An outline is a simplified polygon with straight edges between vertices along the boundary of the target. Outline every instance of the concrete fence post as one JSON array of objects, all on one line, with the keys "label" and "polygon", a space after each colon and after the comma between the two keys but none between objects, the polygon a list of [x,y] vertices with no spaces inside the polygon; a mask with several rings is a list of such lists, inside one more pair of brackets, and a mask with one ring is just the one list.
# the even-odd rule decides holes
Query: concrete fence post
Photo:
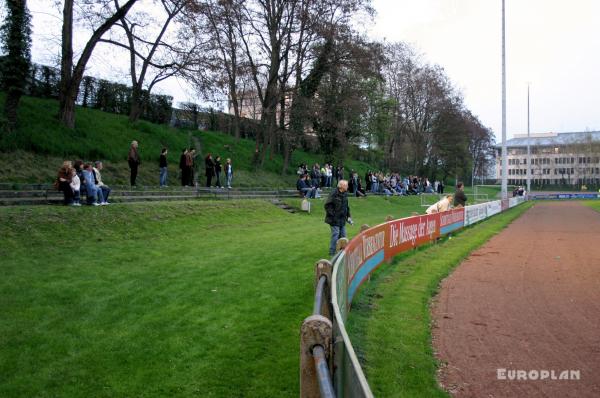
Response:
[{"label": "concrete fence post", "polygon": [[327,360],[331,367],[333,326],[331,321],[325,317],[320,315],[313,315],[308,317],[304,320],[301,328],[300,353],[300,396],[304,398],[320,398],[320,392],[317,373],[312,352],[313,348],[318,345],[322,346],[326,355]]},{"label": "concrete fence post", "polygon": [[348,243],[348,239],[346,238],[339,238],[336,244],[336,252],[338,252],[342,250],[346,247]]}]

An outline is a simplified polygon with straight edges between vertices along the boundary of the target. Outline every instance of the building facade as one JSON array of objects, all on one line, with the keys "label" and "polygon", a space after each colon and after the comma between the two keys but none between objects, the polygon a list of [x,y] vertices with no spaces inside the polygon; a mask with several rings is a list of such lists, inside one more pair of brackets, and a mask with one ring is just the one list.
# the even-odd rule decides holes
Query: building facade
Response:
[{"label": "building facade", "polygon": [[[527,147],[529,143],[531,152],[530,176],[532,186],[559,185],[600,185],[600,130],[591,132],[555,133],[531,134],[529,139],[526,134],[515,135],[512,139],[507,140],[508,178],[508,183],[512,185],[526,185],[528,168],[527,163]],[[496,147],[496,179],[501,180],[502,161],[501,154],[501,145]]]}]

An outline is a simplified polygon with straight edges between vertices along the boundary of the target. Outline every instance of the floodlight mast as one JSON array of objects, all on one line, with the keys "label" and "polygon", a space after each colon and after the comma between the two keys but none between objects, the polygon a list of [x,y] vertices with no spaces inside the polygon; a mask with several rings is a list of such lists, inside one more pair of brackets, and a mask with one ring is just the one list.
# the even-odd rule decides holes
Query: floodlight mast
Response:
[{"label": "floodlight mast", "polygon": [[505,0],[502,0],[502,172],[501,191],[502,199],[508,199],[507,184],[507,172],[508,166],[506,140],[506,66],[505,43]]}]

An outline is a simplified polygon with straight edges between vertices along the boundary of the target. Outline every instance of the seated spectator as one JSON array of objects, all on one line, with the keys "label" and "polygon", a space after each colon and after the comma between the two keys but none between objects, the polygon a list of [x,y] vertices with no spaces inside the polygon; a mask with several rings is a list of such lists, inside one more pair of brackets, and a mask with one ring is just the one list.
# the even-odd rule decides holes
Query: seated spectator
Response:
[{"label": "seated spectator", "polygon": [[308,175],[304,174],[297,180],[297,190],[302,193],[303,196],[307,198],[316,198],[317,196],[317,189],[316,187],[312,187],[307,181],[307,176]]},{"label": "seated spectator", "polygon": [[427,214],[433,214],[442,212],[446,211],[450,209],[451,201],[453,199],[453,195],[446,195],[445,197],[427,208],[426,213]]},{"label": "seated spectator", "polygon": [[73,196],[73,201],[72,205],[75,206],[81,206],[80,199],[80,185],[81,187],[80,179],[75,168],[71,168],[71,179],[70,186],[72,190]]},{"label": "seated spectator", "polygon": [[94,173],[93,168],[91,164],[84,164],[83,169],[84,182],[87,194],[87,204],[95,206],[99,206],[103,199],[101,196],[102,192],[95,184]]},{"label": "seated spectator", "polygon": [[105,205],[109,205],[108,198],[111,191],[110,187],[104,184],[102,180],[100,171],[103,169],[103,163],[100,161],[96,161],[95,164],[96,167],[93,169],[95,180],[95,184],[97,188],[101,191],[102,198],[102,202],[99,204]]},{"label": "seated spectator", "polygon": [[58,190],[63,192],[64,198],[63,202],[65,205],[69,205],[73,203],[73,193],[72,189],[70,185],[72,177],[72,165],[71,161],[64,161],[62,166],[59,170],[55,184],[55,186]]}]

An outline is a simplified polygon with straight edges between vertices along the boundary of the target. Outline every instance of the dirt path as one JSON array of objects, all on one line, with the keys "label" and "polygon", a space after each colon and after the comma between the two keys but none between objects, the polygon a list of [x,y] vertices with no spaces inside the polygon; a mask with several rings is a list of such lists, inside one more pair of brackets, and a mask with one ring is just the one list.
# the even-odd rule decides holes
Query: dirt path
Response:
[{"label": "dirt path", "polygon": [[[576,202],[551,202],[538,204],[465,260],[443,283],[433,308],[433,345],[438,357],[443,364],[438,380],[456,397],[600,397],[600,214]],[[569,373],[570,380],[551,380],[552,373],[541,380],[542,371],[553,371],[557,379],[564,370],[580,371],[580,379],[575,381],[576,373]],[[527,371],[527,380],[510,380],[508,370]],[[504,380],[498,378],[498,369],[507,369]]]}]

